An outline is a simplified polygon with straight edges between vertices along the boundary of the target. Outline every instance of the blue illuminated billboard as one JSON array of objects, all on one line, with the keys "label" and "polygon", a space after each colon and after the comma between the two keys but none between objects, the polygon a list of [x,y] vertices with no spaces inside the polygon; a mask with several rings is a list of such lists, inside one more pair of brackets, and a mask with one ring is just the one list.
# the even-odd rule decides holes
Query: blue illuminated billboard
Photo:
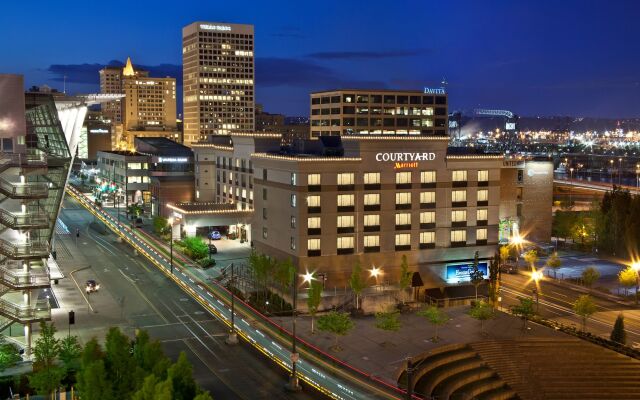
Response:
[{"label": "blue illuminated billboard", "polygon": [[[448,283],[454,283],[461,282],[470,281],[470,274],[473,270],[473,263],[469,263],[449,264],[446,267],[446,279]],[[483,277],[488,280],[488,266],[487,262],[479,262],[478,267],[479,271],[483,273]]]}]

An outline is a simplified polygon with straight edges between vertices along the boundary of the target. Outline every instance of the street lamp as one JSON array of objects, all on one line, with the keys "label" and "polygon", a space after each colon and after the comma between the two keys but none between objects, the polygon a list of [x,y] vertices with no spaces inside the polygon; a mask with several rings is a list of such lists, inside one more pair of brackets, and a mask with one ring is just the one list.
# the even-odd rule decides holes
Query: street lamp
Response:
[{"label": "street lamp", "polygon": [[231,329],[228,337],[226,343],[230,345],[234,345],[238,343],[237,334],[235,330],[235,295],[234,291],[235,287],[235,282],[234,265],[235,264],[231,263],[231,272],[230,289],[229,289],[231,297]]},{"label": "street lamp", "polygon": [[536,313],[540,312],[539,311],[539,290],[538,292],[539,285],[539,281],[542,280],[543,276],[542,272],[535,270],[533,270],[531,276],[534,281],[535,285],[535,287],[532,292],[535,296],[536,304]]},{"label": "street lamp", "polygon": [[618,159],[619,163],[619,168],[618,172],[619,178],[619,186],[621,183],[622,167],[622,158],[620,158]]},{"label": "street lamp", "polygon": [[525,239],[518,233],[510,238],[510,245],[511,245],[516,248],[516,269],[518,268],[520,253],[520,252],[522,245],[525,241]]},{"label": "street lamp", "polygon": [[640,170],[640,164],[636,164],[636,191],[637,193],[639,188],[640,190],[640,176],[639,178]]},{"label": "street lamp", "polygon": [[[297,288],[298,284],[297,273],[292,283],[293,298],[292,305],[292,351],[290,355],[290,359],[292,364],[291,375],[285,387],[288,391],[297,392],[301,390],[301,388],[297,374],[297,363],[299,359],[299,354],[297,351],[296,322],[297,300]],[[307,282],[311,282],[314,274],[307,271],[303,276],[303,279]]]},{"label": "street lamp", "polygon": [[636,304],[638,304],[638,294],[640,290],[640,261],[636,261],[631,264],[631,266],[636,272],[636,292],[635,294]]},{"label": "street lamp", "polygon": [[610,177],[611,183],[613,186],[613,162],[614,162],[611,158],[610,163]]},{"label": "street lamp", "polygon": [[173,235],[173,229],[174,217],[169,217],[168,221],[170,228],[170,267],[171,273],[173,276],[173,255],[172,251]]},{"label": "street lamp", "polygon": [[378,278],[382,273],[382,269],[378,267],[372,265],[372,267],[369,271],[372,278],[373,277],[375,279],[377,288],[379,286],[378,282]]}]

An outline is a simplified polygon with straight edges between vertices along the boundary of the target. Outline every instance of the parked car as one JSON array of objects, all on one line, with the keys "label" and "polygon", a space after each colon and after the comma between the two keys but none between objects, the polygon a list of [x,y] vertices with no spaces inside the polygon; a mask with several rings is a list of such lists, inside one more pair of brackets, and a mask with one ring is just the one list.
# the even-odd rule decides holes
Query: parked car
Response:
[{"label": "parked car", "polygon": [[517,272],[517,268],[515,265],[509,264],[505,264],[500,268],[500,272],[510,274],[516,274]]},{"label": "parked car", "polygon": [[86,283],[86,287],[85,289],[87,293],[97,292],[100,288],[100,285],[94,280],[88,280]]},{"label": "parked car", "polygon": [[217,247],[213,244],[209,244],[209,253],[212,254],[216,254],[218,250],[217,251]]},{"label": "parked car", "polygon": [[209,233],[209,238],[213,240],[221,240],[222,236],[219,231],[213,231]]}]

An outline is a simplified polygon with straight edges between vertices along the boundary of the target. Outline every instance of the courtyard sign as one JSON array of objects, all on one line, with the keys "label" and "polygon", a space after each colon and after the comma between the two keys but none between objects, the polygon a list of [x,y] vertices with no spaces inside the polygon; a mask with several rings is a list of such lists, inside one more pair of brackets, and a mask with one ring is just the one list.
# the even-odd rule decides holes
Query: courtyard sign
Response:
[{"label": "courtyard sign", "polygon": [[430,161],[434,161],[436,157],[436,153],[432,152],[412,153],[386,153],[377,153],[375,157],[376,161],[382,161],[405,162]]}]

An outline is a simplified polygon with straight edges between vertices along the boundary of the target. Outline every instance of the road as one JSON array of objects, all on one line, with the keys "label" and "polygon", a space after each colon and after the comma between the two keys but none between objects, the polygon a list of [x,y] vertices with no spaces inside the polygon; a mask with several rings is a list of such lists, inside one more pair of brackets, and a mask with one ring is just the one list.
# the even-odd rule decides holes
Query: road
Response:
[{"label": "road", "polygon": [[[130,335],[136,327],[147,330],[153,338],[160,340],[167,355],[174,359],[184,350],[194,367],[194,377],[200,385],[217,399],[313,399],[326,398],[318,392],[308,387],[302,393],[292,394],[284,391],[283,385],[287,378],[287,373],[244,342],[235,347],[226,345],[227,328],[211,317],[209,312],[163,275],[146,259],[134,256],[130,245],[116,242],[116,236],[105,230],[103,234],[94,222],[94,217],[74,200],[66,198],[60,218],[74,233],[76,228],[80,228],[80,237],[76,243],[75,234],[65,237],[59,237],[57,246],[60,254],[60,264],[80,268],[85,261],[92,267],[76,271],[69,279],[79,281],[80,285],[87,279],[96,279],[101,285],[100,291],[87,298],[96,312],[76,308],[77,316],[73,332],[80,335],[85,342],[90,336],[102,336],[109,325],[119,326]],[[72,302],[67,296],[81,296],[80,302],[84,301],[82,294],[54,286],[54,292],[63,304]],[[66,327],[65,318],[57,318],[56,326]]]},{"label": "road", "polygon": [[[598,296],[596,292],[591,292],[583,288],[577,288],[562,281],[551,281],[546,278],[538,283],[538,302],[537,306],[542,317],[555,320],[569,326],[581,327],[582,319],[572,311],[572,307],[577,298],[582,294],[591,293],[596,305],[597,312],[587,321],[587,330],[595,334],[608,338],[610,334],[617,316],[622,312],[625,317],[625,326],[627,333],[627,343],[634,346],[640,346],[640,311],[638,307],[614,300],[606,297]],[[520,274],[502,274],[502,284],[501,288],[502,306],[507,307],[518,303],[518,297],[532,298],[535,302],[536,297],[533,291],[537,284],[526,275]]]},{"label": "road", "polygon": [[[169,277],[189,295],[222,321],[229,324],[231,312],[224,300],[228,299],[229,292],[216,284],[199,281],[197,276],[181,265],[174,266],[171,274],[169,259],[162,253],[163,249],[157,247],[135,231],[118,223],[115,218],[92,203],[73,187],[69,186],[67,192],[104,223],[155,265],[157,269]],[[325,353],[321,354],[318,349],[311,351],[307,348],[301,347],[298,368],[299,375],[302,380],[330,397],[338,399],[367,399],[383,398],[396,399],[402,396],[395,388],[387,385],[379,379],[365,375]],[[250,343],[258,350],[277,364],[285,368],[290,368],[291,353],[288,349],[289,344],[288,333],[271,320],[265,318],[247,305],[237,301],[236,314],[236,329],[240,337]]]}]

